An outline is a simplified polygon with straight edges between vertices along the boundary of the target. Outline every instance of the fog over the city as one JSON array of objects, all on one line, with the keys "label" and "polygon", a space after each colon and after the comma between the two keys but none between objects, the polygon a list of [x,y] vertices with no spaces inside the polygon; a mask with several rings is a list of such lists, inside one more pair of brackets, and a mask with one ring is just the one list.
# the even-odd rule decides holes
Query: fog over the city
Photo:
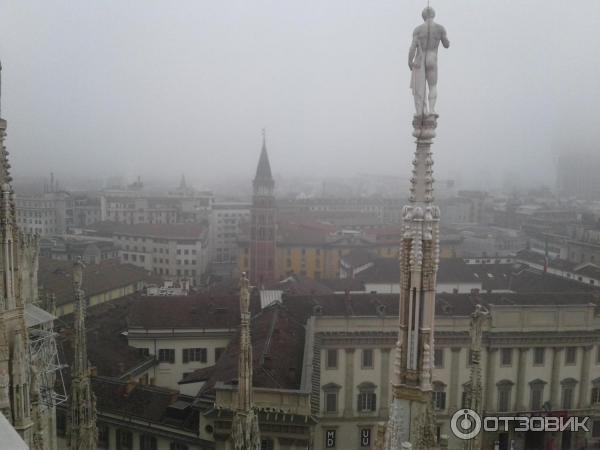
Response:
[{"label": "fog over the city", "polygon": [[[183,171],[194,183],[231,177],[250,177],[255,168],[261,144],[261,128],[266,127],[272,168],[277,175],[408,174],[414,144],[411,135],[412,97],[409,88],[408,49],[414,27],[420,24],[424,0],[355,0],[121,1],[5,0],[0,3],[0,57],[2,61],[2,115],[8,122],[8,145],[15,174],[29,176],[54,172],[59,176],[98,177],[119,174],[129,179],[138,175],[177,178]],[[599,54],[600,4],[599,0],[431,0],[439,22],[447,28],[451,49],[439,49],[438,137],[434,146],[437,178],[499,182],[510,172],[522,180],[553,184],[556,158],[561,151],[597,150],[600,134],[596,109],[600,101],[600,59]]]}]

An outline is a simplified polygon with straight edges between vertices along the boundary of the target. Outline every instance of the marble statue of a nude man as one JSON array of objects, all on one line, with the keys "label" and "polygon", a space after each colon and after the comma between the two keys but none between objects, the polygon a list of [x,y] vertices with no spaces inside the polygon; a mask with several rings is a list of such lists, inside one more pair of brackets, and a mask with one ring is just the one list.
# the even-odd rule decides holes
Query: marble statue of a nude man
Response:
[{"label": "marble statue of a nude man", "polygon": [[[409,67],[412,73],[411,80],[411,87],[413,94],[415,103],[416,115],[429,114],[435,114],[435,106],[437,98],[437,83],[438,73],[437,62],[438,50],[440,42],[446,49],[450,45],[445,28],[441,25],[434,22],[435,12],[432,7],[426,7],[422,13],[424,23],[414,29],[412,43],[409,50]],[[428,106],[426,103],[426,85],[428,89]]]}]

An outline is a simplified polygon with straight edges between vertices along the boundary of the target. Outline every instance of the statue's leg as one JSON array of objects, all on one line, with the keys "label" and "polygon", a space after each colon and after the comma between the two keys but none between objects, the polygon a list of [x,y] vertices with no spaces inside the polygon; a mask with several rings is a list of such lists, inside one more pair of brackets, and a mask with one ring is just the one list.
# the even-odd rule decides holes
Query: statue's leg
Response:
[{"label": "statue's leg", "polygon": [[424,111],[425,104],[423,96],[419,95],[415,95],[414,98],[416,114],[418,116],[422,115]]},{"label": "statue's leg", "polygon": [[435,106],[437,99],[437,87],[438,86],[434,85],[433,86],[429,86],[428,103],[429,101],[429,113],[431,114],[435,114]]},{"label": "statue's leg", "polygon": [[426,73],[426,77],[428,89],[429,114],[435,114],[435,107],[437,99],[437,64],[436,55],[430,53],[428,56]]}]

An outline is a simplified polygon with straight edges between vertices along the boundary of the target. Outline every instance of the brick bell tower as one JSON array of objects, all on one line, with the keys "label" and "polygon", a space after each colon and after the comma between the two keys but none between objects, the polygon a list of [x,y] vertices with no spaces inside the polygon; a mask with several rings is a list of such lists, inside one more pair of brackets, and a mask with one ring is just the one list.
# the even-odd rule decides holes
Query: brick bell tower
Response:
[{"label": "brick bell tower", "polygon": [[274,182],[267,152],[265,131],[263,129],[263,142],[255,177],[253,181],[253,197],[251,215],[250,246],[250,281],[253,286],[261,286],[268,282],[275,280],[276,220],[276,215],[274,191]]}]

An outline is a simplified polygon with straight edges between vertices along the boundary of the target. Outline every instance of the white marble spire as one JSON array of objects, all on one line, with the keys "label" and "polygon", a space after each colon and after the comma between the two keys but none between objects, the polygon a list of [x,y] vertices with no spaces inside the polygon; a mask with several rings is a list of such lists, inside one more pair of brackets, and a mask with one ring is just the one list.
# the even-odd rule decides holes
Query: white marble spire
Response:
[{"label": "white marble spire", "polygon": [[[433,23],[434,12],[430,7],[423,11],[424,24],[415,29],[408,62],[412,72],[411,86],[413,90],[417,112],[413,119],[413,135],[416,139],[412,176],[410,182],[410,203],[403,208],[402,214],[404,231],[400,251],[400,286],[398,338],[394,356],[394,372],[392,384],[393,397],[390,407],[390,416],[386,428],[384,450],[399,450],[409,439],[416,450],[435,447],[435,419],[431,404],[436,278],[439,260],[439,230],[440,210],[434,203],[433,158],[431,148],[437,125],[438,115],[432,111],[437,97],[437,48],[441,41],[447,48],[445,29],[440,25]],[[430,104],[431,112],[427,112],[425,90],[427,85],[430,90]],[[428,71],[435,70],[435,76]]]},{"label": "white marble spire", "polygon": [[241,317],[240,334],[240,349],[238,365],[238,387],[237,406],[232,423],[232,439],[234,450],[260,450],[261,444],[258,417],[254,410],[252,388],[253,361],[252,356],[252,347],[250,331],[250,313],[249,309],[250,297],[250,283],[244,272],[240,281],[240,313]]},{"label": "white marble spire", "polygon": [[73,267],[73,287],[76,304],[74,321],[75,335],[73,362],[71,370],[71,386],[69,428],[69,448],[73,450],[95,450],[97,441],[96,410],[96,399],[91,387],[90,373],[88,361],[85,319],[86,313],[86,299],[82,289],[83,275],[83,264],[78,260]]}]

